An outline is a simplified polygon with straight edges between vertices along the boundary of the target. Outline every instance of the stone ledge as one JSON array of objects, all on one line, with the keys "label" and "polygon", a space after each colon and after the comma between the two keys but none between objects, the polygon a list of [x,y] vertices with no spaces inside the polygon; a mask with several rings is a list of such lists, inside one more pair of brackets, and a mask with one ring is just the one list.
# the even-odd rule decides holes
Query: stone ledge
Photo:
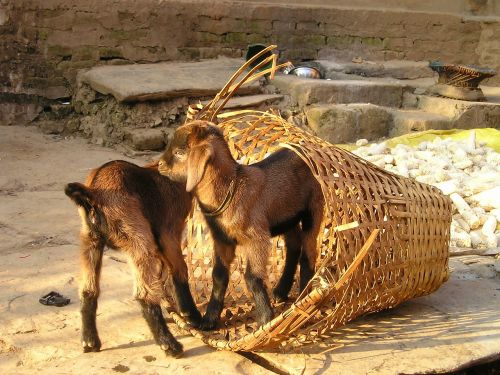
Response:
[{"label": "stone ledge", "polygon": [[403,93],[412,89],[408,86],[398,82],[380,81],[375,82],[367,80],[331,80],[309,79],[292,76],[282,75],[277,75],[272,83],[276,87],[284,94],[289,94],[293,103],[301,107],[318,103],[346,104],[353,103],[369,103],[383,106],[400,108],[402,106],[403,98]]},{"label": "stone ledge", "polygon": [[352,62],[339,62],[327,60],[318,60],[317,63],[324,69],[326,78],[332,78],[337,73],[342,72],[348,74],[369,77],[388,77],[397,79],[408,80],[433,77],[434,73],[429,67],[428,61],[408,61],[400,60],[378,61],[371,61],[363,60],[358,63]]},{"label": "stone ledge", "polygon": [[[95,90],[103,94],[111,94],[120,102],[132,102],[167,99],[179,97],[195,97],[212,96],[220,90],[239,67],[243,64],[243,60],[237,59],[219,58],[219,59],[190,63],[164,63],[109,66],[103,66],[92,68],[82,76],[83,81],[87,83]],[[238,94],[254,94],[260,92],[260,86],[258,82],[254,82],[247,86],[240,88]]]},{"label": "stone ledge", "polygon": [[[470,102],[453,99],[423,95],[417,95],[417,108],[427,112],[448,117],[452,119],[454,128],[466,129],[484,127],[500,128],[500,103],[495,101],[477,102]],[[491,92],[491,90],[485,90],[485,92]],[[490,98],[495,99],[491,95]]]}]

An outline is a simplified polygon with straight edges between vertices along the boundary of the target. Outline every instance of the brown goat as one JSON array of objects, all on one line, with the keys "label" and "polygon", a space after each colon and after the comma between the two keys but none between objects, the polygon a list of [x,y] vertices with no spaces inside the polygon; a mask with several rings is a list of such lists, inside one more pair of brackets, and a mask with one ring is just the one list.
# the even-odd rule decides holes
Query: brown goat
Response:
[{"label": "brown goat", "polygon": [[92,171],[87,178],[85,185],[80,183],[71,183],[66,186],[65,193],[77,204],[82,221],[82,228],[80,233],[81,245],[81,256],[83,276],[80,289],[82,324],[82,343],[84,352],[95,352],[100,350],[101,345],[96,326],[97,299],[100,291],[99,282],[103,251],[105,246],[125,252],[131,261],[134,277],[134,295],[141,305],[143,315],[149,326],[157,343],[168,355],[179,356],[182,352],[182,346],[169,331],[162,314],[160,303],[165,294],[165,282],[171,274],[174,287],[176,300],[180,311],[194,325],[199,325],[201,316],[196,307],[189,289],[187,267],[184,261],[181,250],[182,233],[185,226],[185,220],[192,207],[192,196],[185,191],[184,185],[174,182],[159,174],[157,163],[142,167],[123,161],[111,161]]},{"label": "brown goat", "polygon": [[159,162],[159,171],[175,181],[186,183],[186,191],[194,193],[204,214],[214,241],[215,258],[212,294],[200,327],[204,329],[213,329],[219,319],[229,278],[229,267],[234,258],[236,245],[241,248],[247,260],[245,275],[246,283],[254,297],[258,322],[264,323],[273,318],[273,312],[265,287],[266,267],[271,247],[270,238],[279,234],[285,234],[287,253],[283,275],[273,292],[278,299],[286,299],[290,290],[297,265],[300,256],[300,290],[304,288],[312,276],[317,256],[317,238],[322,220],[324,201],[320,186],[305,163],[293,152],[283,148],[260,162],[247,166],[238,164],[233,158],[221,131],[217,126],[204,121],[195,121],[177,128],[172,141]]}]

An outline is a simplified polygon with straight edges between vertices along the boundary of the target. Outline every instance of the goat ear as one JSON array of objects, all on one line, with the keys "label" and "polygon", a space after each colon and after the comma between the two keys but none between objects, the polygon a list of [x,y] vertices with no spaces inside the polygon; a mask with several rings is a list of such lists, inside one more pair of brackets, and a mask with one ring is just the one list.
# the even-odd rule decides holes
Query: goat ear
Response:
[{"label": "goat ear", "polygon": [[186,191],[190,192],[198,185],[202,178],[206,168],[208,162],[212,156],[213,152],[212,145],[206,144],[205,145],[195,146],[190,150],[187,162],[187,176]]}]

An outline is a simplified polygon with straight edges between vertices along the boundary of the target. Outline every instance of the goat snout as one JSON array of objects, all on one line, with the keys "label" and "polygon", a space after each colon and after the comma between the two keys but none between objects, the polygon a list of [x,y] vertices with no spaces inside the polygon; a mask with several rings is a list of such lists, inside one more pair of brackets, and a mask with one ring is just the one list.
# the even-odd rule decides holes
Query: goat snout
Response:
[{"label": "goat snout", "polygon": [[165,175],[166,175],[167,171],[168,171],[167,166],[167,164],[165,160],[161,159],[158,162],[158,170],[160,174]]}]

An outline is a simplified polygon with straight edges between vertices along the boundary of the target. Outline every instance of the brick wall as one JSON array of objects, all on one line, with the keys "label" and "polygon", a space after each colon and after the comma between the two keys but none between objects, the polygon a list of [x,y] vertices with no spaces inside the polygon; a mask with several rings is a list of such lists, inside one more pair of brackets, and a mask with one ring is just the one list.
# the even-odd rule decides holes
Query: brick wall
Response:
[{"label": "brick wall", "polygon": [[446,14],[354,9],[311,8],[230,1],[100,0],[0,0],[0,93],[6,101],[6,93],[22,93],[29,96],[53,99],[71,95],[77,71],[99,64],[185,60],[214,57],[220,54],[231,56],[242,56],[249,43],[277,43],[283,57],[291,60],[323,58],[333,56],[344,59],[360,56],[366,59],[392,59],[427,60],[438,58],[455,63],[482,63],[498,69],[500,65],[500,52],[498,44],[499,21],[495,19],[486,22],[479,19]]}]

